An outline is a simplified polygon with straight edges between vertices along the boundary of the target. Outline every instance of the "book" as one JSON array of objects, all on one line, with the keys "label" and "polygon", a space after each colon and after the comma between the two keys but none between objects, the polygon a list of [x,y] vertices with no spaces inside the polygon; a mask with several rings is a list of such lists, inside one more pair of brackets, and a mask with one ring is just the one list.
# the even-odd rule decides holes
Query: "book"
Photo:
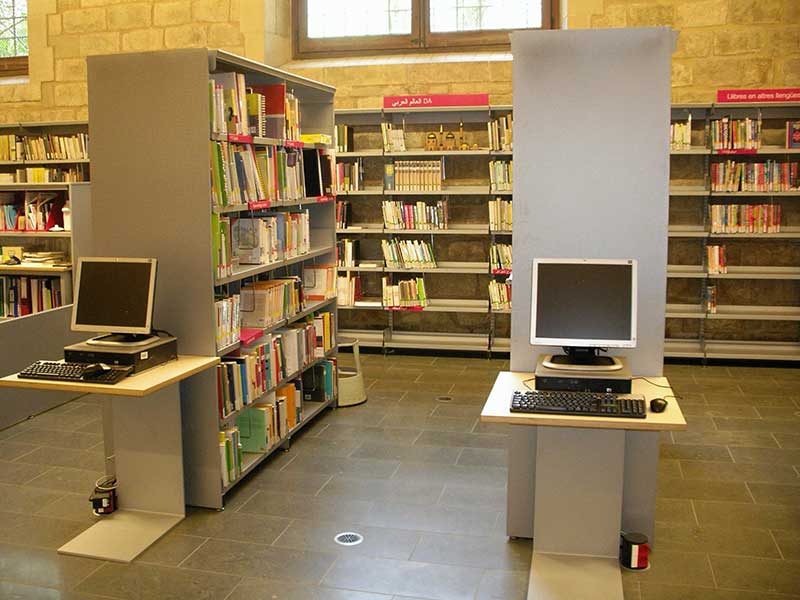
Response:
[{"label": "book", "polygon": [[337,302],[339,306],[354,306],[361,298],[361,281],[359,275],[348,272],[343,276],[337,277]]},{"label": "book", "polygon": [[707,245],[706,248],[707,254],[706,258],[707,270],[709,274],[723,274],[727,273],[727,262],[725,249],[725,245]]},{"label": "book", "polygon": [[711,227],[711,233],[779,233],[781,229],[781,204],[711,204],[709,208]]},{"label": "book", "polygon": [[800,121],[787,121],[786,126],[786,148],[800,148]]},{"label": "book", "polygon": [[490,247],[489,259],[490,265],[490,269],[493,271],[510,271],[512,268],[512,244],[494,243]]},{"label": "book", "polygon": [[490,231],[511,231],[513,227],[512,210],[512,201],[500,198],[488,201],[489,221],[489,227]]},{"label": "book", "polygon": [[303,281],[306,298],[309,300],[323,300],[336,297],[336,269],[335,265],[305,265],[303,269]]},{"label": "book", "polygon": [[406,191],[441,191],[444,174],[442,159],[437,160],[395,160],[390,170],[390,164],[385,165],[384,186],[385,190]]},{"label": "book", "polygon": [[395,284],[391,284],[388,277],[382,277],[382,305],[386,308],[423,308],[428,305],[427,294],[426,294],[424,281],[421,277],[407,280],[400,280]]},{"label": "book", "polygon": [[490,281],[488,287],[489,297],[491,308],[494,310],[511,310],[511,284],[507,282]]},{"label": "book", "polygon": [[448,200],[444,199],[431,203],[424,201],[418,201],[413,203],[389,200],[382,202],[382,211],[385,229],[421,229],[425,230],[442,229],[448,229],[449,217]]},{"label": "book", "polygon": [[493,160],[489,162],[490,192],[505,191],[511,191],[513,188],[513,161],[499,161]]},{"label": "book", "polygon": [[497,151],[509,152],[513,150],[513,115],[509,113],[491,120],[487,124],[490,150]]},{"label": "book", "polygon": [[717,192],[780,192],[800,190],[800,164],[796,161],[787,161],[767,160],[763,162],[743,162],[731,160],[712,163],[710,168],[711,190]]},{"label": "book", "polygon": [[760,113],[756,119],[747,118],[741,119],[733,119],[727,116],[720,119],[712,120],[710,124],[712,147],[712,151],[755,150],[761,147],[761,138],[762,122]]},{"label": "book", "polygon": [[432,269],[437,267],[432,247],[429,242],[422,240],[394,240],[389,241],[385,240],[380,241],[386,267],[390,268],[411,269]]},{"label": "book", "polygon": [[672,122],[670,125],[670,150],[689,150],[691,146],[692,116],[689,112],[686,122]]}]

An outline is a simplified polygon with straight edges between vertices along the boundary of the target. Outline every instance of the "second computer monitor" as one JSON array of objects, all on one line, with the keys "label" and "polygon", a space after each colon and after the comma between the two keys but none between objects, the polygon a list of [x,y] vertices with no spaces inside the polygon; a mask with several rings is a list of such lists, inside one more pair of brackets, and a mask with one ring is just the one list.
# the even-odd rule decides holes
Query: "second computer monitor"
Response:
[{"label": "second computer monitor", "polygon": [[600,259],[562,259],[541,258],[533,260],[531,316],[531,344],[593,349],[612,347],[632,348],[636,346],[637,278],[636,270],[637,262],[633,259],[618,260]]}]

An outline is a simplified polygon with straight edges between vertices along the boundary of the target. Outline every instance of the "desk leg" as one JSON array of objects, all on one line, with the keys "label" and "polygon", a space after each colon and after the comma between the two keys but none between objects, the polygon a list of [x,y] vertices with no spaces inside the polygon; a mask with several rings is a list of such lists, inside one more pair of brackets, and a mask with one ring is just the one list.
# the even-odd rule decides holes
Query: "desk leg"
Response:
[{"label": "desk leg", "polygon": [[182,438],[179,385],[175,384],[144,397],[113,396],[111,400],[113,441],[118,490],[119,509],[82,533],[59,549],[59,553],[123,562],[131,561],[184,518],[185,512],[184,499]]},{"label": "desk leg", "polygon": [[615,430],[539,427],[537,432],[535,484],[534,543],[528,600],[611,600],[623,598],[621,576],[617,560],[621,519],[625,449],[625,431]]},{"label": "desk leg", "polygon": [[537,427],[509,425],[510,432],[508,444],[508,475],[506,532],[509,537],[528,538],[533,538],[534,490],[534,483],[536,470]]}]

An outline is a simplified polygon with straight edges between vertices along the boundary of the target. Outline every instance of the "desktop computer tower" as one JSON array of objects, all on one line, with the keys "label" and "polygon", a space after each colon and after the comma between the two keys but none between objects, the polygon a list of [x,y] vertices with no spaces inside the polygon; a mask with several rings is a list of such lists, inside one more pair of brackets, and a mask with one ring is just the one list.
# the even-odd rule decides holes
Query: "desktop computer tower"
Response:
[{"label": "desktop computer tower", "polygon": [[133,366],[132,373],[137,373],[177,358],[177,338],[169,336],[165,336],[145,345],[130,345],[110,346],[96,345],[83,342],[64,347],[64,358],[67,362],[90,363],[103,363],[113,366]]},{"label": "desktop computer tower", "polygon": [[535,374],[535,385],[537,390],[554,391],[580,391],[622,394],[627,394],[631,392],[631,374],[626,360],[622,357],[616,357],[622,364],[622,368],[616,371],[568,370],[553,369],[542,364],[550,357],[546,355],[540,355],[538,359]]}]

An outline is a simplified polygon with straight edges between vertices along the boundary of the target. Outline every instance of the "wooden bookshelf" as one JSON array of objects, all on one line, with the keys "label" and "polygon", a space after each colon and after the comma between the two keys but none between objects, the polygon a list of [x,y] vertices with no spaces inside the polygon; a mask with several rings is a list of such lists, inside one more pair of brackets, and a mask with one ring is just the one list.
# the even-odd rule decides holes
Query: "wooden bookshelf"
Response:
[{"label": "wooden bookshelf", "polygon": [[[272,145],[295,149],[323,149],[327,146],[284,139],[212,134],[209,123],[209,78],[214,73],[242,73],[247,86],[284,83],[299,101],[303,133],[333,134],[333,87],[219,50],[187,49],[169,51],[88,57],[89,100],[92,130],[94,187],[102,201],[94,209],[95,248],[106,255],[153,256],[159,259],[154,325],[176,334],[181,353],[209,356],[230,354],[241,346],[237,341],[217,351],[215,297],[238,294],[247,282],[302,274],[304,266],[335,264],[335,204],[330,196],[312,196],[289,202],[269,201],[268,212],[309,210],[311,251],[267,264],[234,266],[231,276],[216,276],[212,247],[212,214],[249,218],[252,205],[214,206],[209,186],[210,140],[257,146]],[[191,505],[221,509],[227,493],[271,454],[335,401],[304,403],[303,419],[267,452],[244,456],[240,477],[224,486],[220,471],[219,433],[236,416],[219,417],[215,371],[210,371],[181,384],[186,500]],[[261,330],[262,335],[319,312],[333,312],[335,332],[336,298],[306,303],[304,310]],[[283,379],[290,382],[323,359],[317,358]],[[335,346],[326,356],[336,356]]]},{"label": "wooden bookshelf", "polygon": [[[489,248],[496,236],[510,236],[511,232],[489,231],[488,200],[500,197],[510,200],[513,194],[510,190],[492,191],[489,179],[489,160],[511,161],[513,154],[510,150],[491,150],[487,124],[498,116],[511,114],[512,106],[472,106],[474,107],[385,109],[348,109],[335,111],[336,124],[351,127],[350,146],[337,152],[337,162],[349,164],[359,160],[365,177],[356,190],[338,188],[337,198],[350,202],[353,209],[352,223],[336,231],[338,238],[360,239],[363,261],[371,266],[339,267],[340,275],[359,275],[363,283],[365,300],[378,297],[373,305],[342,305],[342,331],[350,337],[357,337],[362,345],[374,347],[508,352],[509,344],[494,346],[490,340],[510,337],[510,318],[506,312],[489,310],[488,281],[497,278],[504,280],[510,273],[492,274],[489,268]],[[448,200],[450,220],[447,229],[395,229],[384,226],[380,205],[383,200],[432,201]],[[414,160],[443,160],[446,177],[439,191],[415,191],[384,189],[383,167],[397,160]],[[380,278],[386,274],[402,280],[403,274],[425,277],[430,303],[421,311],[386,310],[380,305]],[[434,250],[437,267],[425,269],[388,268],[384,264],[379,238],[425,239]],[[461,123],[468,148],[426,150],[424,146],[428,132],[451,131],[458,137]],[[384,151],[381,123],[404,129],[406,150]],[[446,331],[436,331],[436,324],[448,322]],[[436,323],[436,313],[449,313]],[[462,286],[470,292],[465,296],[457,290]],[[468,254],[463,256],[455,248],[466,250]],[[425,334],[408,328],[424,328]]]},{"label": "wooden bookshelf", "polygon": [[[673,105],[671,121],[683,123],[692,115],[691,145],[687,149],[671,149],[669,253],[668,292],[665,356],[685,358],[800,361],[800,344],[796,324],[800,317],[800,265],[797,261],[800,232],[800,207],[797,203],[800,190],[713,192],[711,182],[712,164],[730,160],[740,163],[772,161],[798,162],[800,149],[785,147],[785,125],[788,120],[800,120],[800,104]],[[782,227],[776,233],[710,233],[710,208],[712,204],[780,204]],[[711,130],[713,121],[722,118],[761,120],[761,146],[751,151],[718,152],[711,149]],[[705,244],[724,245],[729,258],[726,273],[710,273],[706,263]],[[707,308],[706,289],[716,290],[716,310]],[[785,305],[793,297],[793,304]]]}]

